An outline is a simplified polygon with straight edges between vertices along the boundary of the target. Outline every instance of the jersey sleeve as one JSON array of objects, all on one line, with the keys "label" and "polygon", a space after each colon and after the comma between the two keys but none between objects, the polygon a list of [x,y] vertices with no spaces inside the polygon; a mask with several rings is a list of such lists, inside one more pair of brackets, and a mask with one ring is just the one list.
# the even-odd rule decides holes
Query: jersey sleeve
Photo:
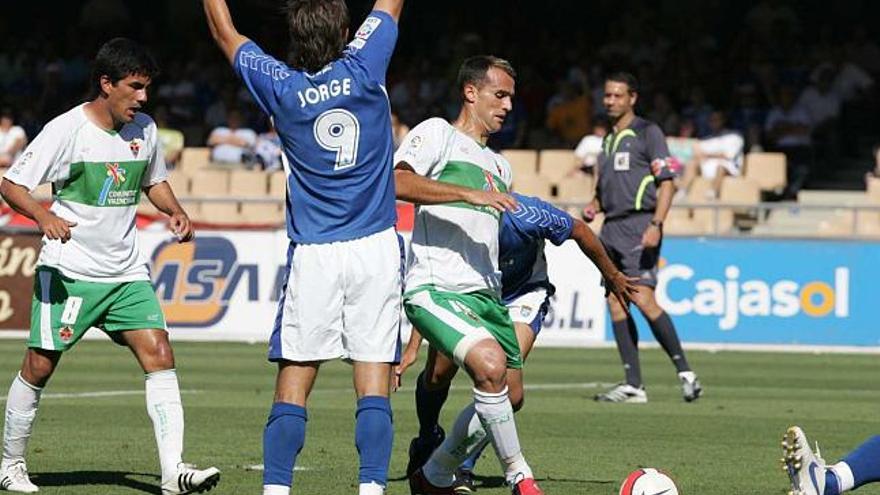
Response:
[{"label": "jersey sleeve", "polygon": [[13,164],[6,174],[4,178],[31,191],[35,190],[39,185],[60,180],[70,161],[72,149],[70,137],[73,133],[69,126],[57,121],[46,125]]},{"label": "jersey sleeve", "polygon": [[157,129],[154,124],[151,128],[152,152],[148,160],[146,172],[142,180],[142,187],[150,186],[158,183],[167,180],[168,174],[166,164],[164,157],[164,151],[158,136]]},{"label": "jersey sleeve", "polygon": [[524,234],[534,239],[546,239],[558,246],[570,238],[574,223],[572,217],[567,213],[536,197],[526,196],[516,193],[512,193],[518,202],[517,210],[505,213],[515,228]]},{"label": "jersey sleeve", "polygon": [[676,175],[672,162],[669,160],[670,154],[665,137],[659,127],[655,125],[650,125],[646,130],[645,140],[646,144],[646,149],[651,165],[652,172],[657,183],[666,180],[674,179]]},{"label": "jersey sleeve", "polygon": [[274,111],[279,107],[279,95],[287,79],[294,74],[287,66],[270,55],[264,53],[262,49],[252,41],[248,41],[241,46],[235,56],[234,69],[252,96],[265,113],[269,115],[274,115]]},{"label": "jersey sleeve", "polygon": [[348,45],[346,54],[364,67],[371,78],[384,86],[386,81],[386,73],[395,47],[398,34],[398,25],[391,16],[385,12],[379,11],[373,11],[366,19],[355,34],[353,39]]},{"label": "jersey sleeve", "polygon": [[430,119],[419,124],[407,134],[394,155],[394,165],[404,162],[411,166],[419,175],[431,177],[436,165],[440,163],[449,137],[444,135],[442,119]]}]

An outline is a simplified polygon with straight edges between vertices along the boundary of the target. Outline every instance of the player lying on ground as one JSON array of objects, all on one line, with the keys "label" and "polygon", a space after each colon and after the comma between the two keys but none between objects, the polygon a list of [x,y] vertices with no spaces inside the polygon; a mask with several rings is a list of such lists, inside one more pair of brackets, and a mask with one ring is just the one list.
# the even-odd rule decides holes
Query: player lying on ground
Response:
[{"label": "player lying on ground", "polygon": [[[30,338],[21,370],[9,389],[6,407],[0,487],[12,492],[33,493],[39,490],[28,478],[24,457],[43,388],[54,373],[63,353],[75,345],[91,326],[101,328],[116,342],[130,348],[145,374],[147,410],[154,428],[161,467],[162,494],[197,493],[214,487],[221,476],[217,469],[194,470],[182,463],[184,420],[174,359],[161,308],[150,281],[148,263],[137,247],[136,210],[142,190],[158,209],[170,216],[170,227],[182,243],[193,239],[192,224],[169,187],[163,154],[159,146],[156,123],[138,110],[147,102],[147,90],[159,67],[145,49],[131,40],[116,38],[104,44],[96,56],[92,82],[97,97],[49,121],[3,179],[0,193],[15,210],[36,221],[44,237],[35,275]],[[47,212],[28,192],[45,183],[52,183],[54,203]]]},{"label": "player lying on ground", "polygon": [[[638,290],[635,278],[628,278],[613,265],[598,239],[584,222],[573,218],[565,212],[537,198],[513,194],[519,204],[518,210],[503,213],[500,235],[500,262],[502,273],[502,299],[515,326],[516,335],[523,360],[527,358],[540,331],[549,306],[549,300],[556,290],[548,278],[544,247],[546,239],[558,246],[569,239],[574,240],[584,254],[596,264],[606,282],[606,290],[623,303],[629,303],[630,295]],[[416,409],[419,421],[419,435],[411,441],[407,471],[412,472],[419,468],[443,440],[444,434],[438,423],[440,411],[447,397],[450,384],[458,369],[455,363],[431,347],[425,368],[416,381]],[[469,493],[473,490],[471,473],[474,464],[487,444],[486,439],[471,448],[470,454],[459,470],[455,484],[456,493]],[[521,369],[508,370],[508,382],[513,410],[518,411],[524,403],[523,374]],[[414,330],[396,373],[398,387],[402,375],[416,360],[421,339],[418,329]]]},{"label": "player lying on ground", "polygon": [[867,484],[880,481],[880,436],[873,436],[847,455],[837,464],[827,465],[820,455],[818,445],[814,454],[804,433],[799,426],[791,426],[785,434],[782,443],[784,456],[782,461],[791,483],[790,495],[837,495],[850,491]]}]

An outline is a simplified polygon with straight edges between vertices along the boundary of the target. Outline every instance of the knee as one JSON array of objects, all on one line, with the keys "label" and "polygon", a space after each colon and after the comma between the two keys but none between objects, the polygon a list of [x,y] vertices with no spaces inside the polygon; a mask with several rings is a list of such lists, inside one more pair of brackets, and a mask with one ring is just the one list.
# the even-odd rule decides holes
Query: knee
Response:
[{"label": "knee", "polygon": [[503,352],[499,349],[483,353],[477,365],[472,368],[472,373],[475,385],[478,389],[493,393],[500,392],[506,385],[506,359]]},{"label": "knee", "polygon": [[24,381],[36,387],[44,387],[53,374],[55,367],[55,362],[45,357],[29,352],[25,358],[21,370],[21,376]]},{"label": "knee", "polygon": [[144,372],[150,372],[159,371],[174,368],[175,366],[173,351],[169,342],[166,340],[160,342],[147,353],[143,362]]}]

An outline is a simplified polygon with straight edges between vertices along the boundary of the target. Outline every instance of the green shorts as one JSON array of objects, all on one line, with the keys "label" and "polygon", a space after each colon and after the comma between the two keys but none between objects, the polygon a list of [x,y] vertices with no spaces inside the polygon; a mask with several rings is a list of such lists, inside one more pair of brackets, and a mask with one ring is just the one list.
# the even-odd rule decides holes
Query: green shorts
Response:
[{"label": "green shorts", "polygon": [[468,351],[479,341],[488,338],[493,338],[500,344],[506,355],[508,368],[522,369],[523,363],[513,323],[506,309],[494,294],[482,291],[463,294],[439,291],[428,288],[416,290],[405,295],[404,306],[406,314],[413,326],[437,349],[453,359],[460,367]]},{"label": "green shorts", "polygon": [[71,279],[52,268],[38,267],[35,274],[31,319],[31,328],[28,346],[48,350],[64,351],[71,347],[92,327],[98,327],[108,333],[136,329],[165,329],[166,325],[163,313],[152,285],[147,281],[140,281],[113,283],[100,283]]}]

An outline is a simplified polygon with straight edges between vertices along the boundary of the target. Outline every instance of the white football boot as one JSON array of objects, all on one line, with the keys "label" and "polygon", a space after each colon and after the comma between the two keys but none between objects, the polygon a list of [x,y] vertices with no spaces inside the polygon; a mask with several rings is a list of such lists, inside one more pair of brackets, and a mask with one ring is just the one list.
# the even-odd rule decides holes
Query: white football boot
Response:
[{"label": "white football boot", "polygon": [[605,392],[598,394],[594,397],[594,400],[602,402],[627,403],[646,403],[648,399],[644,387],[635,387],[626,383],[622,383]]},{"label": "white football boot", "polygon": [[22,459],[21,461],[9,462],[4,461],[0,467],[0,489],[11,492],[26,493],[37,493],[40,489],[30,481],[25,463]]},{"label": "white football boot", "polygon": [[172,478],[163,480],[162,485],[162,495],[179,495],[204,492],[209,491],[219,482],[220,476],[220,472],[217,468],[212,467],[202,470],[192,468],[183,463],[178,465],[178,471]]},{"label": "white football boot", "polygon": [[821,457],[817,444],[815,454],[811,449],[804,433],[800,427],[794,425],[788,429],[783,438],[782,444],[784,456],[782,462],[790,480],[791,488],[788,495],[823,495],[825,487],[826,468],[825,462]]},{"label": "white football boot", "polygon": [[702,393],[702,386],[696,375],[693,371],[686,371],[678,373],[678,377],[681,383],[683,398],[686,402],[692,402],[698,399]]}]

